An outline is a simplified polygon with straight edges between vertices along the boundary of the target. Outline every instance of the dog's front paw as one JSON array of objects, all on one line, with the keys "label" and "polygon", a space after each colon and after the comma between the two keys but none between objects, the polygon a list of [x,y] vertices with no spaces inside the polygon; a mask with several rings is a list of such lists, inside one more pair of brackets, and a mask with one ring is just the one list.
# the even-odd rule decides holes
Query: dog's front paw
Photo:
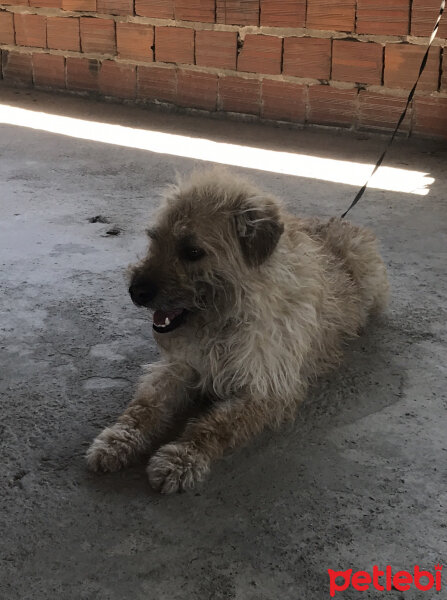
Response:
[{"label": "dog's front paw", "polygon": [[168,494],[182,491],[192,488],[206,476],[209,471],[209,460],[192,445],[187,443],[171,443],[161,447],[154,456],[150,459],[147,470],[148,475],[151,486],[156,490],[164,494]]},{"label": "dog's front paw", "polygon": [[129,465],[144,448],[145,444],[145,440],[138,430],[117,423],[112,427],[104,429],[102,433],[98,435],[89,448],[86,454],[87,465],[93,471],[113,472]]}]

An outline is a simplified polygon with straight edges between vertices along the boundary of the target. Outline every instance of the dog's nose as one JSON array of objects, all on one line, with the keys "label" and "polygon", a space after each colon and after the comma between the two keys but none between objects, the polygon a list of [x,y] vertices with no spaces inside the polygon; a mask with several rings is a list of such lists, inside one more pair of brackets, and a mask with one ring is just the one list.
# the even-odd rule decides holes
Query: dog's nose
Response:
[{"label": "dog's nose", "polygon": [[148,306],[152,299],[156,296],[157,292],[157,287],[153,283],[149,282],[139,282],[137,283],[132,283],[129,288],[129,293],[134,303],[139,306]]}]

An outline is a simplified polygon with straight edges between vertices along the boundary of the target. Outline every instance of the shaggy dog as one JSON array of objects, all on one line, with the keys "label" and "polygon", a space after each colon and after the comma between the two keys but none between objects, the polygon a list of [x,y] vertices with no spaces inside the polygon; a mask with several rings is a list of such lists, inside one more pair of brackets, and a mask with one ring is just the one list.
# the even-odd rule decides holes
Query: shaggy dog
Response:
[{"label": "shaggy dog", "polygon": [[[88,466],[95,471],[115,471],[129,464],[140,455],[152,453],[147,470],[151,485],[164,494],[191,488],[208,473],[211,463],[227,451],[247,442],[267,426],[276,427],[293,416],[310,382],[318,375],[340,362],[344,340],[357,334],[372,313],[385,308],[389,283],[372,232],[336,218],[326,222],[297,218],[286,212],[278,200],[230,174],[217,170],[193,174],[190,179],[170,189],[153,227],[148,232],[150,239],[148,255],[132,270],[130,294],[135,304],[153,310],[153,332],[163,358],[146,369],[133,400],[116,424],[104,430],[94,441],[87,453]],[[187,417],[177,439],[160,447],[160,442],[181,414],[185,415],[194,406],[195,418]]]}]

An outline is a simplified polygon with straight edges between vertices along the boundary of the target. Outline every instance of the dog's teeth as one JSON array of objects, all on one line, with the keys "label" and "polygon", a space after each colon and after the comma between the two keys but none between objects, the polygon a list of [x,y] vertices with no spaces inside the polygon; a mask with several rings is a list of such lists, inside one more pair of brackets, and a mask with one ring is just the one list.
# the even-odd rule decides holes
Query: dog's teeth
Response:
[{"label": "dog's teeth", "polygon": [[165,319],[165,326],[171,325],[170,324],[170,320],[167,316]]}]

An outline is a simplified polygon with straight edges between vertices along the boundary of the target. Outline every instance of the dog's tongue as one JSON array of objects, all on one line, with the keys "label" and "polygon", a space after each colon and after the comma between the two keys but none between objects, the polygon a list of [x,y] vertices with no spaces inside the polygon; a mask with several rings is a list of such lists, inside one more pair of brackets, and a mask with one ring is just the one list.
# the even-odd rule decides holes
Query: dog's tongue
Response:
[{"label": "dog's tongue", "polygon": [[168,324],[166,321],[167,318],[170,323],[174,318],[180,315],[183,311],[183,309],[177,309],[169,311],[155,310],[153,317],[153,321],[156,326],[160,326]]}]

